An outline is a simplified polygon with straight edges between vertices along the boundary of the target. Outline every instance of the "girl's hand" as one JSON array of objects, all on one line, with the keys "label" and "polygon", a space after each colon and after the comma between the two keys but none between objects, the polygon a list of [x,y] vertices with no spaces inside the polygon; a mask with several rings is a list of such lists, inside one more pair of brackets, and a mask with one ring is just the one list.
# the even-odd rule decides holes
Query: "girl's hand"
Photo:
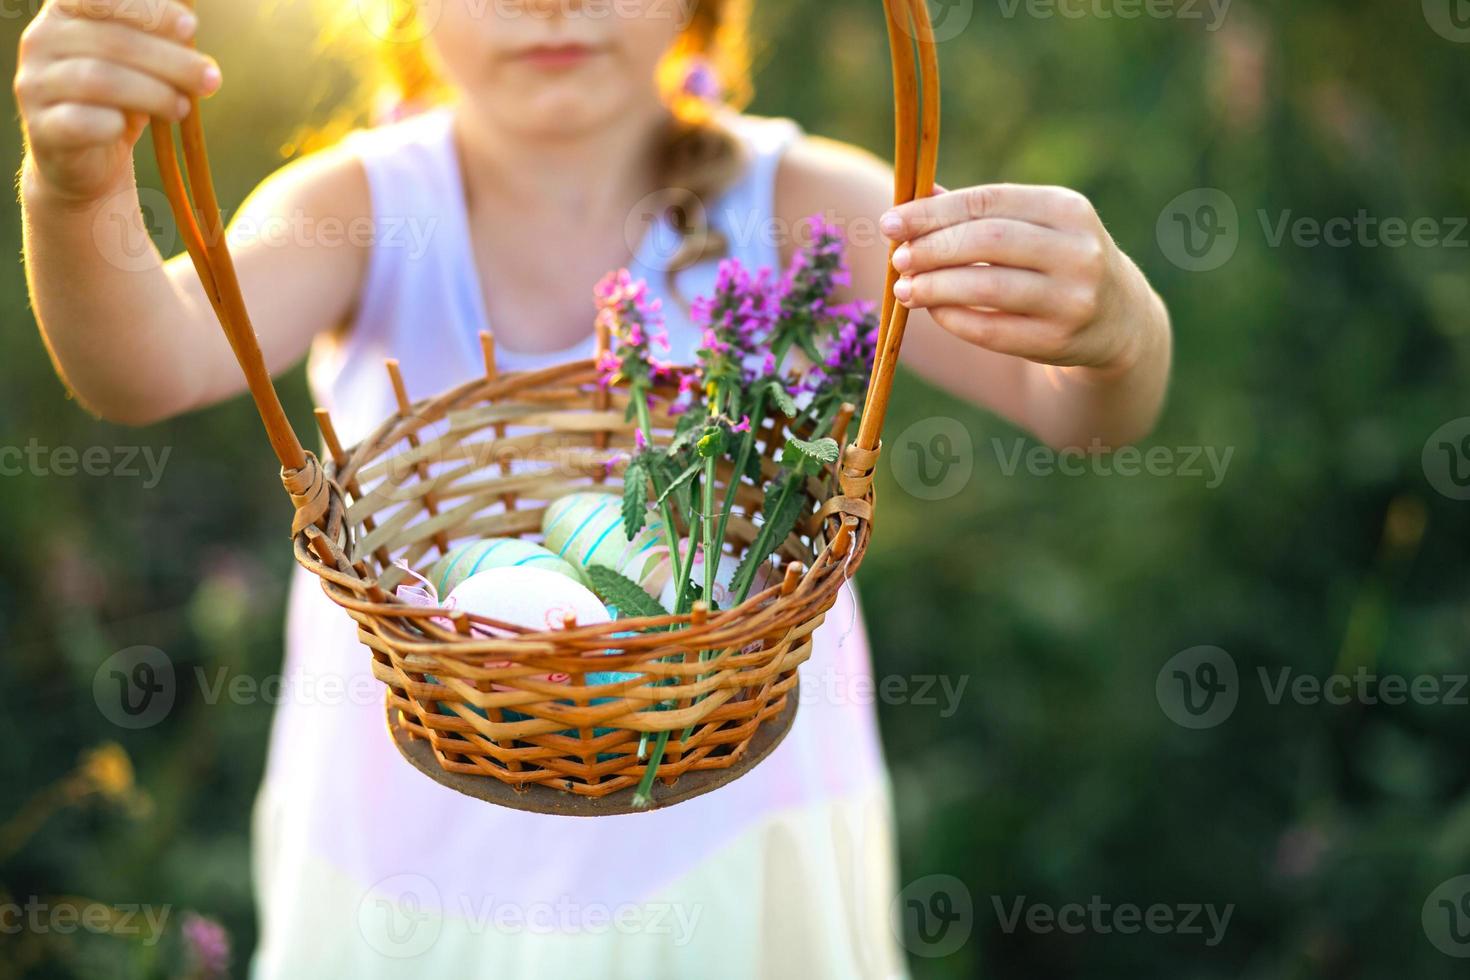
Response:
[{"label": "girl's hand", "polygon": [[178,0],[49,0],[21,35],[14,87],[33,167],[27,167],[27,179],[39,180],[44,193],[81,205],[93,203],[116,191],[130,176],[131,151],[152,114],[177,121],[189,113],[189,97],[211,95],[222,82],[216,62],[189,47],[197,25],[196,16]]},{"label": "girl's hand", "polygon": [[1087,198],[1066,188],[998,184],[973,187],[911,202],[885,214],[879,226],[887,237],[901,244],[892,260],[901,277],[894,294],[909,309],[925,308],[948,331],[976,346],[1046,364],[1124,370],[1137,358],[1149,320],[1153,294],[1139,270],[1116,246]]}]

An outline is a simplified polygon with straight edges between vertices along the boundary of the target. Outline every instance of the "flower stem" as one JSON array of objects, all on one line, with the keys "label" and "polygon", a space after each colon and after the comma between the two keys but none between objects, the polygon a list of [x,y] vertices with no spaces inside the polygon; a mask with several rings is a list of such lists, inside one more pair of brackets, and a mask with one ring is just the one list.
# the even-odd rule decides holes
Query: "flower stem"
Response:
[{"label": "flower stem", "polygon": [[[669,731],[659,733],[647,762],[646,769],[633,798],[633,806],[640,809],[648,807],[653,802],[650,793],[666,748]],[[664,523],[666,544],[669,548],[669,559],[678,583],[687,582],[689,571],[680,555],[678,533],[671,499],[666,498],[661,505],[661,513]],[[652,445],[652,427],[645,391],[640,385],[631,392],[639,423],[648,445]],[[680,587],[676,593],[680,598],[676,605],[675,614],[683,613],[685,588]],[[689,521],[691,540],[698,523],[698,515],[690,515]],[[646,748],[647,733],[640,739],[639,754],[641,758]],[[653,479],[655,492],[662,494],[663,490]],[[662,710],[663,706],[660,701],[655,710]],[[692,561],[692,546],[687,557]]]},{"label": "flower stem", "polygon": [[756,432],[764,416],[766,401],[765,393],[763,391],[757,398],[751,413],[752,423],[751,430],[744,433],[740,448],[734,462],[734,467],[729,485],[726,490],[718,531],[716,535],[717,540],[723,542],[728,523],[732,512],[736,494],[753,449]]},{"label": "flower stem", "polygon": [[[679,540],[677,526],[675,522],[672,500],[667,498],[660,505],[660,513],[663,520],[665,543],[669,550],[671,566],[677,568],[679,562],[678,549]],[[642,385],[635,385],[630,391],[630,395],[634,400],[635,409],[646,445],[652,446],[652,425],[646,397],[647,389]],[[650,478],[656,494],[662,495],[663,490],[650,473]]]},{"label": "flower stem", "polygon": [[[746,563],[742,569],[743,575],[732,584],[732,605],[738,605],[746,599],[754,579],[757,563]],[[791,494],[805,477],[799,470],[789,477],[782,486],[773,506],[767,509],[767,513],[773,517],[780,513]],[[750,547],[751,553],[761,553],[767,549],[775,550],[770,541],[772,524],[768,519],[761,527]],[[774,546],[780,546],[777,541]]]}]

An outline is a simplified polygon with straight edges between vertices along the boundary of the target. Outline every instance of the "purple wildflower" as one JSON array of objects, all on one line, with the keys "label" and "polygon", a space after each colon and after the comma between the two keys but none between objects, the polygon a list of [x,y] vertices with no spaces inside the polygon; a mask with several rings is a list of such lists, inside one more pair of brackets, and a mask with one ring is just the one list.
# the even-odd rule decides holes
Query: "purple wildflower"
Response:
[{"label": "purple wildflower", "polygon": [[779,289],[781,326],[783,330],[806,331],[817,322],[833,314],[831,303],[835,290],[851,286],[851,274],[845,260],[843,235],[840,229],[819,215],[814,215],[805,222],[811,241],[795,254],[781,281]]},{"label": "purple wildflower", "polygon": [[714,294],[697,299],[690,306],[694,322],[703,328],[700,356],[706,384],[723,378],[746,384],[760,376],[758,371],[747,364],[750,359],[767,353],[780,302],[774,287],[772,270],[764,268],[753,274],[737,260],[730,259],[720,263]]},{"label": "purple wildflower", "polygon": [[699,389],[699,379],[695,373],[686,371],[680,374],[677,396],[671,405],[671,411],[676,414],[680,414],[692,407],[696,394]]},{"label": "purple wildflower", "polygon": [[865,388],[875,355],[879,331],[875,307],[869,302],[853,302],[831,306],[827,312],[824,335],[816,342],[824,360],[808,370],[800,386],[801,390],[817,393],[835,387],[845,392],[855,393]]},{"label": "purple wildflower", "polygon": [[604,461],[602,469],[604,476],[610,476],[617,471],[618,467],[630,463],[632,459],[632,455],[625,452],[615,452]]},{"label": "purple wildflower", "polygon": [[212,919],[189,912],[181,927],[181,932],[194,975],[203,978],[214,978],[227,976],[231,960],[231,946],[229,936],[223,925]]},{"label": "purple wildflower", "polygon": [[620,375],[630,380],[650,381],[671,371],[671,364],[655,354],[655,350],[667,353],[670,347],[662,316],[660,299],[649,297],[647,283],[633,278],[626,268],[605,277],[596,287],[594,293],[598,309],[596,324],[608,332],[610,348],[600,356],[597,363],[601,383],[607,387]]}]

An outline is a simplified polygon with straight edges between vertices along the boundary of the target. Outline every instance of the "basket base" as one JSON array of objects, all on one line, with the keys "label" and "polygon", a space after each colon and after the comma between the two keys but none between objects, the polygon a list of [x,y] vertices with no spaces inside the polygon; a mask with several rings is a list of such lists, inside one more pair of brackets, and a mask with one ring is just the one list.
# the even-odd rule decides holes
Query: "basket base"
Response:
[{"label": "basket base", "polygon": [[552,815],[585,817],[643,813],[671,806],[710,792],[743,776],[771,754],[789,732],[800,700],[793,690],[784,709],[760,727],[751,739],[742,758],[728,768],[692,771],[683,775],[671,786],[655,780],[652,806],[636,810],[631,804],[632,790],[595,798],[534,784],[520,790],[491,776],[475,776],[445,771],[439,764],[429,743],[421,738],[414,738],[393,723],[389,709],[388,727],[397,750],[412,766],[438,784],[475,799],[518,810]]}]

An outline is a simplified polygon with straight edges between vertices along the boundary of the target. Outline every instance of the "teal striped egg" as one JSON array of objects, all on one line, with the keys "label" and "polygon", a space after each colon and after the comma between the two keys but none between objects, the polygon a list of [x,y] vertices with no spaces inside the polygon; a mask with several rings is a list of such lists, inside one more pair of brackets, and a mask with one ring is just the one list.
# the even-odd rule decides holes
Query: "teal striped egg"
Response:
[{"label": "teal striped egg", "polygon": [[596,565],[613,569],[641,584],[658,565],[665,553],[657,547],[663,543],[662,522],[652,519],[630,543],[624,531],[621,496],[607,493],[583,492],[560,498],[547,508],[543,521],[543,531],[546,547],[566,561],[578,566]]},{"label": "teal striped egg", "polygon": [[440,598],[445,597],[471,575],[494,568],[521,566],[533,566],[561,574],[581,584],[582,578],[577,569],[547,549],[533,542],[512,538],[491,538],[462,545],[452,550],[435,564],[427,576]]}]

